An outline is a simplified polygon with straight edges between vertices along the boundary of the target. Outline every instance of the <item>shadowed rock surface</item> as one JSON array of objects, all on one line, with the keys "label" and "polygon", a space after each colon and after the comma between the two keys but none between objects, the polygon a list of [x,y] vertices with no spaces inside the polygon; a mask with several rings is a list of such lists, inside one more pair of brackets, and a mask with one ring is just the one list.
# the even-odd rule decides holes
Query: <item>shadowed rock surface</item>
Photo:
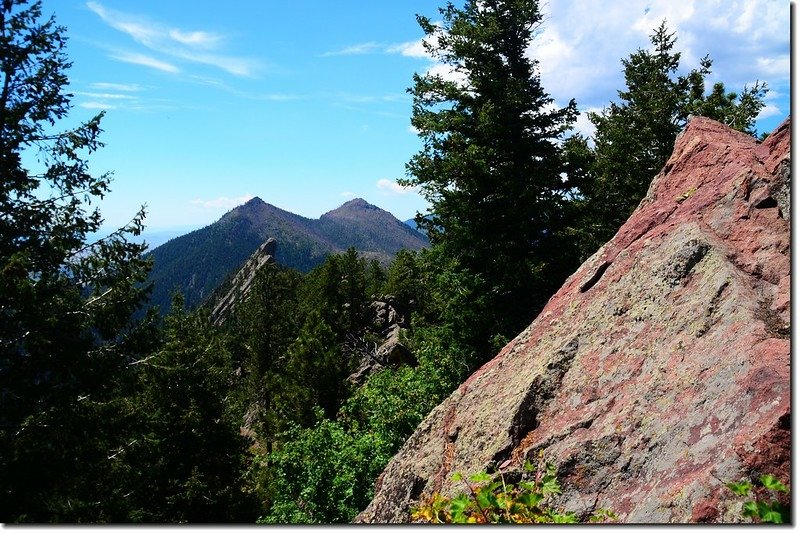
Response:
[{"label": "shadowed rock surface", "polygon": [[694,118],[676,142],[674,153],[634,213],[617,234],[564,283],[533,323],[430,413],[379,477],[373,502],[356,518],[357,522],[406,522],[411,505],[435,491],[451,496],[464,490],[450,479],[455,471],[469,474],[502,466],[504,470],[520,470],[525,458],[535,460],[539,452],[558,466],[564,492],[557,503],[580,514],[598,508],[612,509],[624,523],[723,522],[739,520],[741,504],[723,484],[767,472],[788,483],[790,468],[790,205],[790,128],[788,119],[763,144],[706,118]]},{"label": "shadowed rock surface", "polygon": [[362,386],[368,377],[388,367],[396,368],[403,364],[416,365],[417,362],[413,354],[404,344],[401,338],[401,331],[408,329],[407,317],[397,309],[394,297],[386,295],[380,300],[371,303],[370,312],[373,316],[372,332],[379,336],[381,342],[369,342],[364,339],[355,339],[345,350],[349,356],[358,359],[358,365],[355,371],[348,377],[348,381],[355,386]]},{"label": "shadowed rock surface", "polygon": [[245,300],[249,294],[258,272],[264,265],[274,261],[277,245],[275,239],[269,238],[254,252],[232,279],[226,293],[215,304],[211,314],[214,325],[221,325],[231,314],[236,305]]}]

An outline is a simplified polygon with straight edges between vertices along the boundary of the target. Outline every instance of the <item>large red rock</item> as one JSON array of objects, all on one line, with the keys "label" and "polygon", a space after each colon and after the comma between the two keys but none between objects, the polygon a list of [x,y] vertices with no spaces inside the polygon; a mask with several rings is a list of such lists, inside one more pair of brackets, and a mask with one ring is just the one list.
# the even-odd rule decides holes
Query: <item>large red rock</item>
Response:
[{"label": "large red rock", "polygon": [[559,504],[580,514],[601,507],[615,511],[622,522],[719,522],[740,520],[741,503],[723,484],[767,472],[788,483],[790,470],[790,203],[790,126],[788,120],[762,143],[706,118],[694,118],[676,142],[674,153],[635,212],[614,237],[570,277],[529,327],[465,382],[424,420],[377,481],[375,499],[355,520],[362,522],[408,522],[410,506],[435,491],[451,496],[463,489],[450,479],[455,471],[467,474],[496,468],[519,469],[526,458],[535,459],[540,451],[558,466],[564,492]]}]

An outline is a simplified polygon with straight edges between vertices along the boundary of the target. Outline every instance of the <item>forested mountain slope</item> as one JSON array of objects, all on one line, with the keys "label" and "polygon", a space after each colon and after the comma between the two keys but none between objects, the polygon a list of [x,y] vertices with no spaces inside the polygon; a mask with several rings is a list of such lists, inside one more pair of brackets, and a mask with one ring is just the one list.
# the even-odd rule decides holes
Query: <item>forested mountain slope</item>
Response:
[{"label": "forested mountain slope", "polygon": [[242,265],[253,252],[270,237],[277,241],[276,262],[304,273],[322,263],[327,255],[343,251],[350,247],[387,263],[399,249],[419,250],[428,244],[426,237],[403,224],[391,214],[360,199],[354,199],[316,219],[309,219],[278,208],[257,197],[230,211],[213,224],[172,240],[154,249],[149,255],[155,261],[149,278],[154,284],[151,302],[164,310],[168,307],[171,293],[176,289],[182,290],[187,305],[191,307],[202,303],[225,278]]}]

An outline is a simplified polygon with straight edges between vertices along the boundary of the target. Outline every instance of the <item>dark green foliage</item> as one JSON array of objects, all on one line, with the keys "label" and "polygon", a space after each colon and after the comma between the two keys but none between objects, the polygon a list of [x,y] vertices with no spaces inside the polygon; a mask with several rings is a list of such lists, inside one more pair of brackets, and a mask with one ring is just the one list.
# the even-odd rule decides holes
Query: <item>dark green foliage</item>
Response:
[{"label": "dark green foliage", "polygon": [[229,399],[233,375],[232,360],[222,337],[211,325],[207,312],[185,313],[182,300],[178,297],[165,321],[162,344],[154,353],[135,363],[139,369],[140,391],[130,400],[133,411],[137,414],[136,431],[121,453],[132,471],[129,489],[130,521],[169,523],[252,522],[258,515],[257,502],[244,492],[245,454],[247,443],[239,433],[241,414],[232,410]]},{"label": "dark green foliage", "polygon": [[[640,49],[623,60],[626,90],[618,92],[619,102],[613,102],[600,113],[590,113],[589,117],[596,128],[592,157],[587,158],[587,145],[581,142],[567,147],[573,161],[572,175],[578,177],[584,200],[583,221],[575,227],[584,259],[612,237],[645,195],[652,180],[662,168],[672,153],[676,137],[683,129],[691,115],[704,115],[752,134],[755,119],[762,107],[767,85],[757,83],[738,94],[726,92],[723,83],[716,83],[709,94],[705,94],[705,80],[711,73],[712,61],[707,57],[702,59],[699,67],[685,75],[678,75],[681,54],[673,51],[676,39],[663,22],[650,37],[653,50]],[[585,179],[587,171],[593,179]]]},{"label": "dark green foliage", "polygon": [[400,311],[407,314],[412,310],[423,297],[421,293],[420,272],[416,252],[408,250],[400,250],[386,272],[385,284],[382,291],[394,297],[400,307]]},{"label": "dark green foliage", "polygon": [[536,0],[468,0],[462,10],[449,4],[442,10],[443,22],[441,28],[423,16],[417,19],[428,37],[426,49],[463,79],[456,81],[432,74],[414,76],[412,125],[420,132],[424,147],[407,165],[408,178],[401,183],[418,186],[432,206],[431,217],[417,216],[417,221],[445,257],[454,262],[458,275],[469,276],[484,305],[476,305],[475,315],[488,323],[479,324],[477,335],[483,337],[477,348],[482,352],[492,334],[511,335],[527,324],[575,265],[565,269],[550,260],[555,253],[561,254],[561,230],[566,224],[568,197],[572,185],[561,177],[565,169],[559,142],[578,114],[573,100],[564,108],[554,108],[552,99],[541,86],[536,64],[525,53],[542,18]]},{"label": "dark green foliage", "polygon": [[234,364],[242,371],[238,383],[238,398],[250,429],[255,432],[267,443],[271,443],[277,433],[287,430],[288,421],[297,420],[299,403],[296,394],[292,395],[292,384],[286,374],[286,359],[289,347],[295,341],[302,319],[299,313],[298,293],[302,278],[299,273],[270,262],[259,270],[248,298],[240,306],[230,319],[228,325],[229,332],[228,341],[231,352],[236,359]]},{"label": "dark green foliage", "polygon": [[[332,422],[351,392],[346,380],[355,363],[343,349],[350,337],[368,334],[372,317],[368,311],[372,294],[380,292],[385,274],[376,262],[369,262],[351,248],[344,254],[330,256],[324,263],[305,276],[275,264],[265,265],[259,272],[248,299],[236,309],[228,324],[230,334],[227,346],[238,356],[242,371],[238,383],[237,403],[245,414],[246,430],[253,442],[256,455],[265,457],[253,463],[249,473],[250,483],[270,510],[271,521],[325,522],[331,516],[340,522],[347,513],[353,515],[364,501],[372,481],[390,456],[377,450],[374,435]],[[333,484],[334,493],[324,496],[325,483],[318,490],[316,484],[323,472],[329,472],[342,471]],[[318,500],[297,508],[295,503],[310,491],[320,494]],[[298,471],[308,472],[311,478],[294,478]],[[332,448],[317,456],[316,451],[325,445]]]},{"label": "dark green foliage", "polygon": [[367,287],[374,284],[367,281],[367,263],[353,247],[344,253],[330,256],[322,265],[311,272],[306,278],[301,296],[305,313],[309,315],[311,310],[318,310],[327,324],[335,331],[337,339],[343,341],[346,334],[351,332],[356,333],[365,327],[367,322],[367,309],[371,300]]},{"label": "dark green foliage", "polygon": [[[0,521],[85,521],[108,520],[117,516],[121,490],[112,484],[116,468],[107,455],[123,441],[123,405],[119,398],[128,386],[127,362],[136,346],[130,316],[144,298],[138,286],[146,277],[148,265],[141,257],[142,247],[127,240],[141,231],[144,211],[137,213],[130,224],[99,242],[89,243],[87,237],[98,230],[103,219],[94,204],[109,190],[110,175],[90,176],[85,158],[100,147],[100,115],[63,132],[57,125],[70,111],[66,72],[70,65],[66,57],[64,29],[51,18],[43,19],[40,2],[6,1],[0,7],[0,176],[0,400]],[[35,154],[36,171],[23,167],[23,155]]]},{"label": "dark green foliage", "polygon": [[345,380],[349,373],[350,367],[349,363],[344,357],[335,331],[319,312],[311,312],[306,318],[295,341],[289,348],[286,373],[288,378],[297,383],[297,391],[294,405],[298,411],[294,420],[308,424],[311,414],[311,407],[320,406],[328,418],[333,418],[346,395],[347,387]]}]

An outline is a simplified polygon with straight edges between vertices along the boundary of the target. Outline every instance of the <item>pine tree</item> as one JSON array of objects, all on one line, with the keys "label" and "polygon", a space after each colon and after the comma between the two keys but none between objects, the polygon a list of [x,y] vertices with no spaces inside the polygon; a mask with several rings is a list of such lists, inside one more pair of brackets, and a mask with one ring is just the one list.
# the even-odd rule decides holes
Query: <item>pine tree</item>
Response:
[{"label": "pine tree", "polygon": [[576,117],[575,101],[560,109],[541,86],[536,61],[529,57],[529,45],[542,17],[537,0],[468,0],[462,10],[450,3],[440,11],[444,19],[440,27],[421,15],[417,20],[426,34],[425,45],[427,52],[452,71],[448,76],[435,72],[414,76],[412,122],[423,142],[423,148],[407,165],[408,178],[400,183],[418,187],[431,205],[432,216],[417,215],[417,224],[428,232],[432,242],[482,285],[488,307],[478,313],[488,324],[476,324],[485,339],[492,334],[512,335],[528,322],[569,272],[556,272],[549,257],[560,252],[560,231],[564,224],[571,183],[562,179],[563,163],[559,142]]},{"label": "pine tree", "polygon": [[241,371],[239,387],[247,426],[269,450],[277,434],[285,430],[298,406],[295,401],[294,381],[287,378],[286,362],[289,346],[295,341],[302,322],[298,307],[298,294],[302,276],[297,272],[270,262],[259,269],[248,297],[235,310],[230,320],[229,346]]},{"label": "pine tree", "polygon": [[173,301],[172,310],[165,318],[160,345],[145,358],[137,361],[139,384],[137,394],[131,397],[132,408],[137,414],[135,432],[122,458],[130,470],[128,493],[131,509],[126,520],[140,522],[185,523],[253,522],[258,516],[258,504],[245,491],[246,450],[248,443],[240,434],[241,417],[231,397],[234,376],[233,361],[223,336],[212,324],[206,309],[184,312],[182,297],[178,295]]},{"label": "pine tree", "polygon": [[0,268],[0,503],[0,521],[71,521],[112,519],[122,494],[105,484],[113,477],[112,450],[121,445],[119,389],[124,386],[132,326],[129,318],[145,296],[139,286],[147,274],[147,262],[142,259],[143,246],[127,240],[141,231],[144,211],[137,213],[130,224],[106,238],[90,244],[87,238],[99,229],[102,219],[96,203],[109,189],[110,175],[91,176],[85,157],[99,148],[101,114],[74,128],[60,132],[56,126],[71,110],[66,71],[70,65],[65,53],[65,30],[51,18],[43,20],[40,1],[6,0],[0,6]]},{"label": "pine tree", "polygon": [[[692,70],[686,75],[678,75],[682,54],[673,51],[677,40],[675,33],[669,32],[665,21],[650,36],[652,50],[639,49],[623,61],[626,89],[618,92],[619,102],[613,102],[600,113],[590,113],[589,118],[596,128],[593,153],[587,164],[592,178],[586,181],[583,190],[586,202],[585,220],[580,231],[584,241],[584,256],[591,254],[611,237],[627,219],[644,196],[652,180],[671,155],[676,137],[685,126],[691,115],[704,115],[754,135],[754,120],[763,106],[767,85],[760,83],[744,88],[741,94],[726,91],[723,83],[716,83],[707,95],[704,81],[711,73],[712,60],[707,56],[702,59],[698,68]],[[585,145],[572,147],[575,154],[586,149]]]}]

